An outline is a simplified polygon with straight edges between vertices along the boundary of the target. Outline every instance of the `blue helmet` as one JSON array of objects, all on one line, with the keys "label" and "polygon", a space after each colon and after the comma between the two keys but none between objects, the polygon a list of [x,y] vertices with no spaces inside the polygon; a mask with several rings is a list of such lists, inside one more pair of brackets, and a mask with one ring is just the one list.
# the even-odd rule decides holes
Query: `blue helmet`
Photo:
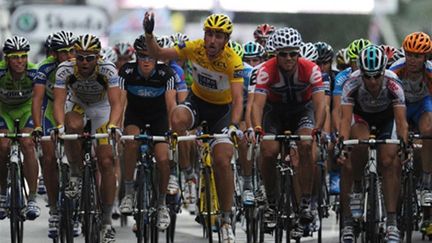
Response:
[{"label": "blue helmet", "polygon": [[250,42],[245,43],[243,46],[244,52],[244,56],[245,58],[258,57],[262,57],[265,55],[265,51],[264,47],[260,44],[259,43],[250,41]]}]

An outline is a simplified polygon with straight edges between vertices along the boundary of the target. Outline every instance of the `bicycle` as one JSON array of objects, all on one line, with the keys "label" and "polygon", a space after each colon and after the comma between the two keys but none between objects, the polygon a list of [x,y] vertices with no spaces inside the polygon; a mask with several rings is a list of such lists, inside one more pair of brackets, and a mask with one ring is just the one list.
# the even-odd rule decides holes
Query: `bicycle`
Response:
[{"label": "bicycle", "polygon": [[431,137],[421,135],[410,132],[408,138],[408,142],[405,153],[405,161],[402,166],[401,183],[401,192],[400,197],[401,199],[398,206],[399,223],[399,227],[401,231],[402,239],[405,238],[407,243],[412,243],[412,233],[420,228],[417,227],[420,220],[421,207],[417,197],[416,186],[416,180],[414,168],[414,148],[419,147],[418,145],[414,143],[414,139],[430,139]]},{"label": "bicycle", "polygon": [[91,120],[87,120],[83,134],[66,134],[60,135],[60,139],[65,140],[81,140],[83,143],[83,150],[84,154],[83,165],[82,184],[81,188],[78,214],[83,223],[82,227],[85,240],[86,243],[96,243],[100,242],[101,218],[101,214],[102,212],[100,198],[98,184],[96,178],[96,172],[97,168],[96,161],[92,154],[92,146],[93,140],[110,137],[107,133],[101,133],[91,134]]},{"label": "bicycle", "polygon": [[284,134],[278,135],[264,135],[260,140],[267,141],[278,141],[280,144],[280,151],[276,163],[276,167],[279,173],[280,192],[276,204],[276,225],[274,230],[275,232],[275,242],[279,243],[283,242],[283,232],[286,231],[285,237],[287,243],[291,242],[293,238],[296,242],[300,242],[300,236],[292,236],[291,232],[297,222],[296,216],[297,212],[298,204],[295,193],[293,184],[294,182],[294,171],[292,163],[292,152],[296,152],[296,141],[312,141],[313,137],[309,135],[294,135],[289,131],[285,131]]},{"label": "bicycle", "polygon": [[136,235],[138,243],[147,242],[158,242],[158,230],[156,226],[157,214],[157,209],[158,189],[156,181],[156,172],[155,161],[150,148],[152,142],[163,141],[167,141],[167,138],[163,136],[152,136],[148,135],[148,126],[143,134],[135,135],[122,135],[119,140],[133,140],[142,142],[139,148],[139,158],[136,167],[135,192],[135,203],[133,211],[133,215],[136,222]]},{"label": "bicycle", "polygon": [[[197,135],[179,136],[177,138],[177,142],[197,140],[202,141],[200,148],[200,155],[199,160],[200,168],[198,192],[198,215],[195,220],[203,226],[203,235],[208,238],[209,243],[213,243],[212,232],[216,229],[217,231],[218,225],[215,223],[220,210],[219,202],[216,189],[215,177],[212,165],[210,141],[214,139],[227,138],[231,137],[227,134],[209,134],[208,131],[207,122],[201,123],[202,131],[197,133]],[[218,233],[219,242],[220,240],[220,234]]]},{"label": "bicycle", "polygon": [[377,145],[386,144],[400,144],[400,139],[376,139],[373,131],[368,139],[356,139],[344,140],[341,144],[344,146],[350,146],[364,144],[369,146],[368,153],[368,160],[365,168],[363,180],[363,194],[366,199],[364,203],[365,204],[363,216],[365,222],[359,221],[357,227],[360,228],[356,230],[356,239],[360,233],[362,242],[378,243],[383,241],[384,236],[385,212],[382,193],[381,183],[378,172],[377,151]]},{"label": "bicycle", "polygon": [[9,195],[8,210],[8,215],[10,219],[10,231],[11,243],[23,243],[23,236],[25,216],[23,214],[26,204],[26,199],[28,194],[25,188],[25,183],[23,175],[23,160],[20,148],[19,138],[31,138],[31,133],[19,133],[19,118],[14,121],[14,133],[1,133],[0,138],[7,138],[12,140],[7,163],[8,171],[7,190]]},{"label": "bicycle", "polygon": [[59,184],[58,184],[57,207],[60,219],[59,230],[59,234],[53,240],[54,243],[60,242],[63,243],[71,243],[74,241],[73,226],[74,222],[77,218],[76,206],[77,204],[77,199],[76,195],[72,195],[68,190],[70,185],[70,165],[65,155],[64,148],[64,140],[59,137],[58,130],[53,130],[53,136],[42,136],[38,142],[43,141],[52,141],[55,145],[55,155],[57,163],[58,174],[58,178]]}]

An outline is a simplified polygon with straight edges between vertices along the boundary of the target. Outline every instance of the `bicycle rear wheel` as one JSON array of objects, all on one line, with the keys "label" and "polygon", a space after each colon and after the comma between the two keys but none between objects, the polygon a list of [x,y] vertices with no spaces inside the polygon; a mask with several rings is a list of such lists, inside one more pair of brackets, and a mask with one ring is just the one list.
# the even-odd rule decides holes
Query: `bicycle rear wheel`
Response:
[{"label": "bicycle rear wheel", "polygon": [[98,206],[96,186],[95,183],[93,170],[89,166],[85,166],[83,180],[81,198],[81,210],[83,221],[83,230],[85,241],[87,243],[98,243],[100,240],[100,223],[97,217],[99,212]]},{"label": "bicycle rear wheel", "polygon": [[416,204],[416,198],[415,190],[413,187],[414,185],[413,176],[412,172],[408,172],[408,174],[406,177],[403,185],[404,187],[403,192],[404,190],[403,203],[403,213],[402,217],[403,221],[403,229],[406,243],[411,243],[412,241],[412,233],[414,229],[413,225],[416,223],[414,219],[415,212],[415,208],[413,208]]},{"label": "bicycle rear wheel", "polygon": [[10,204],[9,208],[10,214],[10,223],[11,243],[23,243],[23,225],[24,217],[21,213],[24,206],[24,196],[22,191],[22,187],[20,175],[18,167],[16,163],[10,163],[10,171],[9,169],[10,175],[11,184],[10,193]]},{"label": "bicycle rear wheel", "polygon": [[60,190],[60,218],[61,216],[60,225],[60,234],[59,236],[61,243],[73,243],[73,219],[74,203],[72,199],[65,195],[65,189],[69,182],[69,167],[63,164],[62,163],[61,170],[61,174],[60,172],[62,182]]}]

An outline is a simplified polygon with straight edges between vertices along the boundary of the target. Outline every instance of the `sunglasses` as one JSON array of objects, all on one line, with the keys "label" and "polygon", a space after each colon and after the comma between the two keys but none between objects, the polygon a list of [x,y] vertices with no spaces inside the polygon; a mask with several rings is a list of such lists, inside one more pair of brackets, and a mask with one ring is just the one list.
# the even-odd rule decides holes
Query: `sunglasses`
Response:
[{"label": "sunglasses", "polygon": [[148,55],[143,54],[139,54],[138,52],[137,57],[137,59],[143,61],[151,61],[155,60],[155,58]]},{"label": "sunglasses", "polygon": [[76,59],[81,62],[83,62],[85,59],[87,62],[91,62],[95,60],[96,60],[97,56],[96,54],[86,55],[82,55],[78,54],[77,56],[76,54]]},{"label": "sunglasses", "polygon": [[14,53],[12,54],[7,54],[6,57],[10,59],[28,58],[26,57],[28,57],[28,54],[26,53]]},{"label": "sunglasses", "polygon": [[277,55],[280,57],[287,58],[285,57],[290,56],[292,58],[297,57],[299,55],[299,51],[298,50],[294,50],[294,51],[283,52],[283,51],[278,52]]},{"label": "sunglasses", "polygon": [[374,80],[375,78],[375,80],[380,78],[382,75],[382,73],[380,73],[373,75],[363,74],[363,76],[364,78],[369,80],[373,78]]}]

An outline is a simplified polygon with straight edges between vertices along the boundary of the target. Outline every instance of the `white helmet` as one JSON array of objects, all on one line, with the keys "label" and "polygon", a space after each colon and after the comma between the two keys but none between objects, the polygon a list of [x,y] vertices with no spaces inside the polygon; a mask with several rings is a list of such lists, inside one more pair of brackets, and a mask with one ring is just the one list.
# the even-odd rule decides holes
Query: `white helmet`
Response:
[{"label": "white helmet", "polygon": [[300,34],[296,29],[292,28],[285,27],[283,28],[277,29],[273,35],[271,37],[273,40],[273,44],[275,49],[277,50],[289,47],[292,47],[299,48],[302,42],[302,39]]},{"label": "white helmet", "polygon": [[112,62],[113,63],[117,62],[118,58],[118,56],[116,52],[113,48],[109,47],[106,47],[101,50],[100,54],[103,60]]},{"label": "white helmet", "polygon": [[300,47],[300,55],[305,58],[313,62],[315,62],[318,58],[318,51],[316,47],[313,43],[309,42],[303,42]]},{"label": "white helmet", "polygon": [[161,48],[169,48],[173,46],[174,44],[170,37],[168,36],[158,36],[156,39],[156,40],[158,44]]}]

